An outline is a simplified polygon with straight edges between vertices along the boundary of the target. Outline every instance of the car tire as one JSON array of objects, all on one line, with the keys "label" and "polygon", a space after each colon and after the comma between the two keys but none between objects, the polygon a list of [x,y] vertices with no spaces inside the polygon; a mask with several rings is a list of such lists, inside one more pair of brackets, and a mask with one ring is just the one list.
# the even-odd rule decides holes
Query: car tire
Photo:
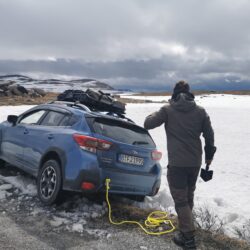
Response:
[{"label": "car tire", "polygon": [[46,205],[51,205],[51,204],[59,202],[61,200],[62,190],[62,176],[60,167],[59,163],[55,160],[52,159],[45,162],[39,171],[37,179],[37,188],[38,196],[42,203]]}]

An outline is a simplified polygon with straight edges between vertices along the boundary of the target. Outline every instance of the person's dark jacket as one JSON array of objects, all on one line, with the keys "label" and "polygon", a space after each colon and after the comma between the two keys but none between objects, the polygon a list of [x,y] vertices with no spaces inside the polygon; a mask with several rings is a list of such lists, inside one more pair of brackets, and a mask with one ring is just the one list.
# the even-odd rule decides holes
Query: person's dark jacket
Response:
[{"label": "person's dark jacket", "polygon": [[[200,138],[201,132],[205,140],[206,148],[213,150],[214,148],[214,134],[209,117],[204,108],[195,104],[193,95],[186,93],[180,93],[176,99],[172,99],[158,111],[148,116],[145,121],[144,124],[145,129],[152,129],[161,125],[164,123],[167,136],[168,162],[170,166],[183,167],[200,167],[202,162],[202,146]],[[206,160],[212,160],[213,155],[206,154]]]}]

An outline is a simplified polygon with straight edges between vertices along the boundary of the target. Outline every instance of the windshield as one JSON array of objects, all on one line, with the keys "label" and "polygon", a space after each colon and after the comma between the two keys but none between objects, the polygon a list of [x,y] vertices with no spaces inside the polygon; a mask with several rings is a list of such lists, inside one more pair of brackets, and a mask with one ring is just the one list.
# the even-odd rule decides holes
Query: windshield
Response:
[{"label": "windshield", "polygon": [[149,148],[155,147],[155,144],[149,134],[146,130],[135,125],[122,122],[110,119],[96,118],[94,121],[93,126],[94,132],[121,142],[128,144]]}]

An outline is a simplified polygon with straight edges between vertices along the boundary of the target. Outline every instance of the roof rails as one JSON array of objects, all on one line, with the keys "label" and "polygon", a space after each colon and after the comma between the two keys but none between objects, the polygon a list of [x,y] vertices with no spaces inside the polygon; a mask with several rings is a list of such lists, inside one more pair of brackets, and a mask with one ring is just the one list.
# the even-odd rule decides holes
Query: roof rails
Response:
[{"label": "roof rails", "polygon": [[132,123],[136,123],[134,121],[129,118],[128,118],[122,114],[118,113],[111,112],[107,112],[106,115],[112,116],[118,118],[124,119]]},{"label": "roof rails", "polygon": [[[77,102],[60,101],[53,101],[48,103],[49,104],[60,104],[65,105],[71,107],[76,107],[82,110],[89,112],[103,112],[104,114],[104,111],[92,110],[88,107],[85,105],[84,105],[77,101]],[[134,123],[134,121],[128,118],[122,114],[113,112],[105,112],[105,115],[111,116],[116,118],[120,118],[128,121],[132,123]]]},{"label": "roof rails", "polygon": [[49,104],[60,104],[65,105],[71,107],[77,107],[81,109],[82,110],[89,112],[91,112],[91,111],[87,106],[82,104],[78,102],[74,102],[60,101],[51,101],[53,102],[49,102]]}]

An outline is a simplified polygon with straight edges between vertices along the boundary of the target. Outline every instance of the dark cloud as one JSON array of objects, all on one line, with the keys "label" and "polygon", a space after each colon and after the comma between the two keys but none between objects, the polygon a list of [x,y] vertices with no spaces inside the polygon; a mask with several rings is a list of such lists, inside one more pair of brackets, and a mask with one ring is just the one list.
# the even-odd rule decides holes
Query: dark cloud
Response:
[{"label": "dark cloud", "polygon": [[167,89],[172,88],[173,84],[179,80],[184,79],[190,82],[194,88],[198,89],[205,88],[222,89],[245,89],[250,87],[250,74],[247,70],[250,66],[250,60],[238,60],[230,61],[226,59],[202,62],[193,60],[188,62],[179,57],[169,57],[165,56],[159,59],[139,60],[128,60],[112,62],[84,62],[80,60],[71,60],[59,59],[56,61],[32,60],[21,61],[7,60],[0,60],[0,74],[10,74],[17,73],[29,75],[36,77],[58,77],[67,75],[72,78],[92,78],[107,82],[113,86],[120,88],[143,89]]}]

